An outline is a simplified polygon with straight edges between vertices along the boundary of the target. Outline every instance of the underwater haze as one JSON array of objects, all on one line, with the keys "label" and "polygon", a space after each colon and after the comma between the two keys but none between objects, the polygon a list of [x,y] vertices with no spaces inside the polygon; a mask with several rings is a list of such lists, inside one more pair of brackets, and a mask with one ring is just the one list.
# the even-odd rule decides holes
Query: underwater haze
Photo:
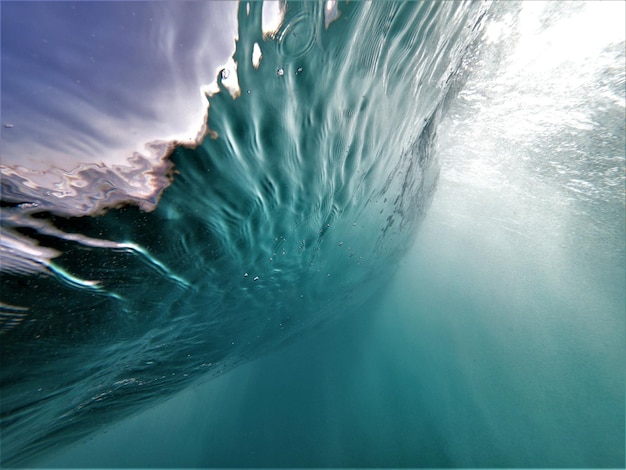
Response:
[{"label": "underwater haze", "polygon": [[2,280],[0,320],[1,465],[7,467],[623,467],[625,463],[626,261],[625,15],[623,2],[249,2],[2,2]]}]

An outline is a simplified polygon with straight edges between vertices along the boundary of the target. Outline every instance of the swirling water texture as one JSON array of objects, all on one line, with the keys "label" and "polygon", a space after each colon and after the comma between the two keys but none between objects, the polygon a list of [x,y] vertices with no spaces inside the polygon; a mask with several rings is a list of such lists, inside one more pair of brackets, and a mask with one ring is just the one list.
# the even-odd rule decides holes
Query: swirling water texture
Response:
[{"label": "swirling water texture", "polygon": [[[177,146],[164,167],[153,172],[170,186],[145,204],[129,196],[123,208],[117,195],[98,203],[96,209],[112,206],[104,215],[84,215],[85,210],[60,207],[20,195],[19,178],[6,183],[3,231],[11,242],[6,250],[11,262],[1,280],[5,320],[2,345],[2,464],[15,464],[44,451],[82,437],[98,427],[165,398],[198,379],[214,376],[295,338],[298,333],[360,305],[387,280],[410,245],[428,206],[437,181],[436,130],[453,77],[483,11],[483,5],[453,2],[339,4],[339,16],[328,25],[321,5],[309,3],[288,4],[283,23],[275,35],[263,35],[261,4],[239,5],[239,37],[234,57],[236,68],[217,77],[220,92],[211,96],[206,138],[195,148]],[[116,186],[104,178],[98,182],[114,191]],[[261,52],[260,64],[253,58],[256,43]]]}]

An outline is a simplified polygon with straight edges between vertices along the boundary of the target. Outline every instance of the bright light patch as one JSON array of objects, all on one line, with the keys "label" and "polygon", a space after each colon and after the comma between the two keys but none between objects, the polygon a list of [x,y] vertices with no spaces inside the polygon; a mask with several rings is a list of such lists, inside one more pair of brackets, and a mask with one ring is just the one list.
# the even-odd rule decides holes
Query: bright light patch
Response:
[{"label": "bright light patch", "polygon": [[253,47],[252,59],[252,63],[254,68],[258,69],[260,62],[262,58],[262,53],[260,47],[258,43],[255,43]]},{"label": "bright light patch", "polygon": [[325,18],[325,27],[328,28],[329,24],[337,19],[341,15],[338,9],[337,0],[327,0],[325,3],[325,8],[324,12]]},{"label": "bright light patch", "polygon": [[266,1],[263,3],[262,14],[262,30],[264,35],[271,35],[277,32],[284,19],[284,11],[280,1]]}]

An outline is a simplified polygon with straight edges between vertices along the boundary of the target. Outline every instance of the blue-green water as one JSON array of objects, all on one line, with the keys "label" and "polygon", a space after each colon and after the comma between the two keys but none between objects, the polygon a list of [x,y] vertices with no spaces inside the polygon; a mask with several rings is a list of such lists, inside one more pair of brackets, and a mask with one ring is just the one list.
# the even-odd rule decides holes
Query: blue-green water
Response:
[{"label": "blue-green water", "polygon": [[[487,4],[426,3],[339,4],[340,15],[328,25],[329,12],[314,4],[292,4],[276,36],[262,38],[260,3],[238,9],[237,68],[219,74],[228,90],[209,96],[208,133],[198,148],[178,146],[168,160],[157,159],[163,143],[151,158],[138,158],[135,170],[85,168],[55,194],[42,186],[25,184],[3,167],[3,300],[6,319],[2,339],[2,463],[53,466],[210,466],[620,467],[624,461],[625,256],[624,213],[624,83],[623,22],[611,37],[606,18],[619,16],[620,3],[601,8],[586,4],[497,4],[483,17]],[[83,215],[128,200],[141,207],[108,208],[101,216]],[[99,430],[94,440],[65,450],[57,449]],[[263,54],[257,69],[251,56],[255,41]],[[119,425],[110,424],[147,407],[152,409]],[[594,18],[603,20],[603,35],[592,28]],[[155,405],[184,388],[188,389],[160,406]],[[156,169],[145,178],[146,160]],[[577,37],[576,52],[564,47]]]}]

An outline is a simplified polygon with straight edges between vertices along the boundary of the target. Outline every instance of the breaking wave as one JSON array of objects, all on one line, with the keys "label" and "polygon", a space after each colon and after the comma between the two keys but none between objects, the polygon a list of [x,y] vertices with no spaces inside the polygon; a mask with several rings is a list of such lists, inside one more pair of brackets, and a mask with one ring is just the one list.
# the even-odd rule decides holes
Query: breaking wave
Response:
[{"label": "breaking wave", "polygon": [[236,52],[217,77],[214,91],[208,92],[209,114],[197,143],[153,142],[149,156],[136,155],[122,166],[85,164],[73,172],[53,171],[55,181],[47,185],[23,168],[2,166],[2,257],[2,463],[12,465],[79,438],[108,423],[157,402],[200,379],[214,376],[294,339],[298,334],[360,305],[385,284],[411,243],[430,202],[437,181],[436,134],[465,50],[473,38],[486,7],[483,3],[439,2],[315,4],[287,3],[277,31],[263,31],[262,4],[239,4]]}]

